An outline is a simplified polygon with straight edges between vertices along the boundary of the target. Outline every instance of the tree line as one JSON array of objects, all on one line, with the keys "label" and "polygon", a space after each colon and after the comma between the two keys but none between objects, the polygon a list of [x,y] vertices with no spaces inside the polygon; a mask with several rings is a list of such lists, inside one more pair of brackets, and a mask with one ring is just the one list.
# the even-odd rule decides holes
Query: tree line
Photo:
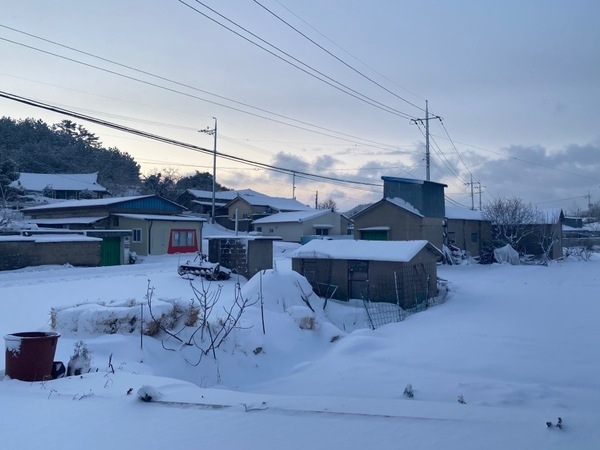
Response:
[{"label": "tree line", "polygon": [[[197,171],[191,175],[182,176],[175,170],[168,168],[145,175],[141,175],[140,166],[130,154],[115,147],[104,147],[99,138],[80,125],[66,119],[50,126],[42,120],[29,118],[21,120],[16,120],[4,116],[0,120],[0,193],[4,199],[19,193],[10,191],[7,185],[16,180],[21,172],[54,174],[63,173],[89,173],[98,172],[98,183],[107,188],[110,193],[115,196],[127,194],[157,194],[174,201],[186,189],[212,190],[213,179],[210,173]],[[216,190],[227,190],[227,188],[217,183]]]}]

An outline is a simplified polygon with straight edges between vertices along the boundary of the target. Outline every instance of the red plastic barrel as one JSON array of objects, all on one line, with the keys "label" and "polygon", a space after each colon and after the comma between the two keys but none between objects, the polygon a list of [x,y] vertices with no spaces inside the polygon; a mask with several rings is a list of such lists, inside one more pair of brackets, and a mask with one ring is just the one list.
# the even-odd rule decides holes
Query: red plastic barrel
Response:
[{"label": "red plastic barrel", "polygon": [[12,379],[16,379],[24,381],[41,381],[51,379],[52,368],[58,339],[60,334],[56,332],[21,332],[9,334],[4,336],[6,346],[5,359],[5,375]]}]

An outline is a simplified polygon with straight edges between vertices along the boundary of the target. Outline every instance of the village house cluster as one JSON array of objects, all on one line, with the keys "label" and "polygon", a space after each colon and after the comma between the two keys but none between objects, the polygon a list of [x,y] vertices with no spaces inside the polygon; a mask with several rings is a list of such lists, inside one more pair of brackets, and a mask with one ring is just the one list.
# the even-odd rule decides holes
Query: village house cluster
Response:
[{"label": "village house cluster", "polygon": [[[23,174],[13,183],[28,195],[40,195],[52,185],[54,201],[21,209],[27,225],[5,232],[0,236],[1,270],[46,264],[69,264],[83,266],[104,266],[133,263],[138,256],[167,254],[204,253],[213,262],[217,262],[247,277],[272,267],[273,241],[280,240],[302,244],[291,256],[293,269],[306,277],[317,292],[324,296],[344,300],[355,298],[396,303],[404,308],[417,307],[436,294],[437,264],[445,258],[449,249],[458,250],[466,257],[479,255],[492,238],[492,223],[482,217],[482,212],[448,205],[445,200],[445,184],[430,181],[384,176],[382,198],[349,216],[330,209],[315,209],[292,198],[272,197],[250,189],[218,192],[188,189],[174,202],[155,195],[111,197],[106,189],[97,183],[97,174]],[[556,229],[557,238],[550,253],[551,258],[561,257],[564,215],[561,210],[546,226]],[[203,226],[210,220],[229,231],[220,236],[205,236],[209,244],[203,249]]]}]

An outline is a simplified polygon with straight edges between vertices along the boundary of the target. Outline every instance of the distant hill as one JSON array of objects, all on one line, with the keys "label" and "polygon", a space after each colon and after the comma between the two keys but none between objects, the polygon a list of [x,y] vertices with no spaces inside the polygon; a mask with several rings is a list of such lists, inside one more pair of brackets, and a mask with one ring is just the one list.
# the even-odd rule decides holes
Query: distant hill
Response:
[{"label": "distant hill", "polygon": [[113,192],[117,192],[141,185],[139,164],[127,153],[115,148],[104,148],[98,138],[81,126],[67,120],[50,126],[41,120],[30,119],[16,120],[3,116],[0,120],[0,159],[13,161],[18,172],[41,173],[89,173],[98,172],[98,182]]}]

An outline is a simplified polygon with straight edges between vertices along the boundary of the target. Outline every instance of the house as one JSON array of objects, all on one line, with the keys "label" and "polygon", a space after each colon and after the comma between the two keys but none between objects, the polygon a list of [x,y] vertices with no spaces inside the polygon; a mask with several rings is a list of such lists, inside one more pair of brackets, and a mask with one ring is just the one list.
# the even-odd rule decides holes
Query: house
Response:
[{"label": "house", "polygon": [[582,229],[583,227],[583,219],[582,217],[570,216],[565,216],[564,219],[563,225],[569,227],[573,229]]},{"label": "house", "polygon": [[428,240],[438,248],[442,248],[444,236],[443,223],[443,218],[428,218],[406,201],[399,198],[385,198],[368,207],[352,217],[354,224],[354,239],[375,240],[387,240],[391,241],[404,240]]},{"label": "house", "polygon": [[323,296],[346,301],[350,299],[360,299],[376,302],[394,303],[404,309],[417,308],[437,294],[437,267],[436,262],[441,256],[441,251],[426,240],[396,241],[340,240],[313,240],[291,253],[292,269],[306,277],[316,292]]},{"label": "house", "polygon": [[[213,194],[212,190],[186,189],[186,191],[178,197],[177,202],[195,213],[206,214],[210,215],[212,211],[212,206]],[[265,195],[247,188],[243,190],[215,191],[215,208],[217,215],[222,214],[222,208],[229,202],[239,196],[263,196]]]},{"label": "house", "polygon": [[52,198],[66,200],[84,198],[101,198],[108,195],[108,190],[97,182],[98,172],[83,174],[50,174],[28,173],[21,172],[17,180],[13,181],[10,186],[23,192],[24,195],[37,194]]},{"label": "house", "polygon": [[30,222],[46,227],[77,229],[93,229],[96,233],[102,230],[131,230],[131,240],[125,238],[128,236],[104,236],[103,246],[120,246],[123,251],[127,248],[139,255],[153,255],[196,252],[201,250],[202,228],[205,219],[185,214],[186,208],[176,203],[155,195],[121,197],[87,200],[73,200],[22,209],[23,213],[30,217]]},{"label": "house", "polygon": [[282,212],[267,216],[253,221],[252,224],[254,231],[262,233],[263,236],[280,236],[284,241],[293,242],[301,242],[303,237],[316,236],[346,235],[348,226],[350,220],[343,215],[329,209],[325,210],[307,209],[306,210],[289,212]]},{"label": "house", "polygon": [[354,239],[381,240],[426,240],[430,242],[437,248],[442,248],[444,241],[444,229],[445,209],[444,192],[445,184],[427,181],[384,176],[384,198],[362,210],[352,217],[354,224]]},{"label": "house", "polygon": [[[226,228],[246,232],[252,230],[251,222],[256,219],[280,212],[297,211],[311,209],[309,206],[305,205],[293,198],[272,197],[250,189],[222,191],[215,191],[215,221]],[[205,190],[187,189],[178,199],[179,203],[195,213],[205,214],[208,218],[212,213],[212,191]]]},{"label": "house", "polygon": [[216,217],[217,223],[230,229],[235,229],[239,231],[251,231],[253,221],[266,216],[282,212],[302,211],[313,210],[308,206],[303,204],[294,198],[273,197],[260,194],[245,194],[243,195],[238,195],[223,207],[223,211],[224,215]]},{"label": "house", "polygon": [[447,243],[467,252],[472,256],[476,256],[480,255],[483,246],[491,241],[492,237],[491,222],[484,219],[481,211],[473,210],[460,207],[446,205],[445,209],[447,222]]}]

